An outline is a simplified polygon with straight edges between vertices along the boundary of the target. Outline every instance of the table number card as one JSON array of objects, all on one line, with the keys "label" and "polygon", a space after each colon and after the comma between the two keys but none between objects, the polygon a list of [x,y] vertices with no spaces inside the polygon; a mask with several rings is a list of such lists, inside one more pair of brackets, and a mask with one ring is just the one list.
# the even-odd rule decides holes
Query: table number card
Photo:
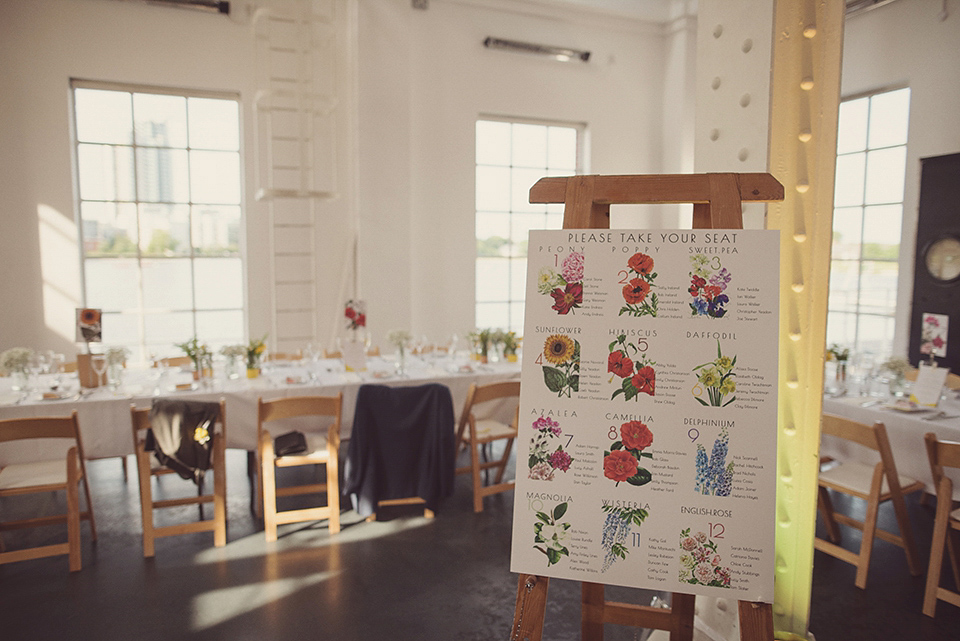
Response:
[{"label": "table number card", "polygon": [[565,230],[530,232],[511,571],[583,581],[769,602],[773,601],[778,353],[779,232],[752,230]]}]

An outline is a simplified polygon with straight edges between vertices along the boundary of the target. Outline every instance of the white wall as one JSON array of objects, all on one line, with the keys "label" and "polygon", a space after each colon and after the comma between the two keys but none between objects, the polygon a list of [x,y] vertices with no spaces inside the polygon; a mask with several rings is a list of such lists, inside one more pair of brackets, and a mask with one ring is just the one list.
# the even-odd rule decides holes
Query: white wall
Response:
[{"label": "white wall", "polygon": [[948,17],[942,21],[939,16],[943,3],[926,0],[898,0],[892,3],[850,18],[845,25],[842,83],[842,96],[846,97],[888,88],[911,87],[911,97],[900,265],[894,353],[906,354],[912,294],[920,177],[920,158],[960,152],[960,13],[960,1],[947,1]]},{"label": "white wall", "polygon": [[[639,173],[663,171],[664,148],[677,146],[682,131],[663,135],[664,71],[667,66],[665,29],[659,25],[599,17],[577,11],[522,10],[519,3],[473,3],[465,1],[432,0],[427,11],[412,9],[408,0],[360,0],[360,142],[361,290],[368,302],[375,337],[390,329],[404,327],[438,340],[473,329],[474,273],[474,124],[480,114],[588,123],[587,169],[592,173]],[[485,49],[481,43],[488,36],[591,50],[590,63],[562,63],[533,56]]]}]

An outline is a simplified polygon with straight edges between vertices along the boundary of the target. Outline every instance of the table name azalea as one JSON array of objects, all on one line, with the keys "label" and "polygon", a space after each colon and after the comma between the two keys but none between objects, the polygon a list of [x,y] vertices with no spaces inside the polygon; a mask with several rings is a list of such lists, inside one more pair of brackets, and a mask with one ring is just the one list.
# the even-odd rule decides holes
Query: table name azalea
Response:
[{"label": "table name azalea", "polygon": [[563,417],[574,418],[578,416],[577,411],[575,410],[542,409],[532,409],[530,413],[531,416],[539,416],[563,418]]}]

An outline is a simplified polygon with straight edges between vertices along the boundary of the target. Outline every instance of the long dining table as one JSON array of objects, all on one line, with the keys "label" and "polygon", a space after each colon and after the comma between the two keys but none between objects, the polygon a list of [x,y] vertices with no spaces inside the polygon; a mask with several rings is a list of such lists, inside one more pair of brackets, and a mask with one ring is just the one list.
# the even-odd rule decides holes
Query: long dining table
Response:
[{"label": "long dining table", "polygon": [[[936,434],[938,439],[960,442],[960,400],[955,392],[950,392],[940,400],[937,408],[911,408],[907,411],[895,408],[894,399],[855,395],[835,397],[825,396],[823,402],[823,412],[869,424],[880,422],[884,423],[899,475],[922,481],[928,494],[935,494],[935,488],[924,442],[924,436],[928,431]],[[827,455],[840,460],[849,459],[871,464],[879,461],[878,454],[860,445],[824,435],[821,442],[821,455]],[[954,481],[954,500],[960,500],[960,474],[950,469],[947,473]]]},{"label": "long dining table", "polygon": [[[202,384],[192,383],[192,374],[183,370],[130,370],[123,386],[113,390],[105,387],[78,393],[74,380],[72,392],[64,398],[43,399],[38,391],[26,398],[8,389],[0,389],[0,419],[47,416],[66,416],[76,409],[85,457],[91,459],[125,456],[134,453],[129,407],[148,408],[157,396],[204,401],[226,400],[227,447],[250,451],[256,448],[258,401],[290,396],[343,394],[341,437],[349,439],[358,390],[362,384],[381,384],[393,386],[410,386],[439,382],[450,389],[457,415],[461,411],[471,385],[520,379],[520,363],[500,362],[485,364],[442,356],[422,358],[407,357],[404,374],[396,374],[393,358],[369,358],[366,371],[348,372],[339,360],[327,359],[312,363],[294,362],[273,362],[255,379],[215,377]],[[49,458],[49,448],[38,444],[16,443],[0,449],[0,466],[13,461],[21,462]]]}]

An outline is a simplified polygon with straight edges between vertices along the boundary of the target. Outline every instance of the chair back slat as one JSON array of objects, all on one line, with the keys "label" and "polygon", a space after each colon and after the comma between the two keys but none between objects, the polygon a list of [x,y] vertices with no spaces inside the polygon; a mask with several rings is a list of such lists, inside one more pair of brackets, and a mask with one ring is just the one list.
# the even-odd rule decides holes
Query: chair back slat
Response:
[{"label": "chair back slat", "polygon": [[822,419],[822,433],[857,443],[871,449],[879,451],[879,446],[875,426],[864,424],[842,417],[824,413]]},{"label": "chair back slat", "polygon": [[69,417],[49,417],[21,418],[0,420],[0,442],[6,442],[18,440],[41,438],[79,438],[79,431],[77,425],[77,413],[75,409]]},{"label": "chair back slat", "polygon": [[477,386],[475,388],[472,400],[473,404],[477,404],[493,400],[515,396],[519,396],[520,392],[520,381],[504,381],[506,382],[495,383],[487,385]]},{"label": "chair back slat", "polygon": [[334,422],[339,426],[342,403],[342,393],[335,396],[305,396],[289,397],[266,401],[259,399],[258,404],[258,415],[260,423],[311,415],[329,416],[334,418]]}]

